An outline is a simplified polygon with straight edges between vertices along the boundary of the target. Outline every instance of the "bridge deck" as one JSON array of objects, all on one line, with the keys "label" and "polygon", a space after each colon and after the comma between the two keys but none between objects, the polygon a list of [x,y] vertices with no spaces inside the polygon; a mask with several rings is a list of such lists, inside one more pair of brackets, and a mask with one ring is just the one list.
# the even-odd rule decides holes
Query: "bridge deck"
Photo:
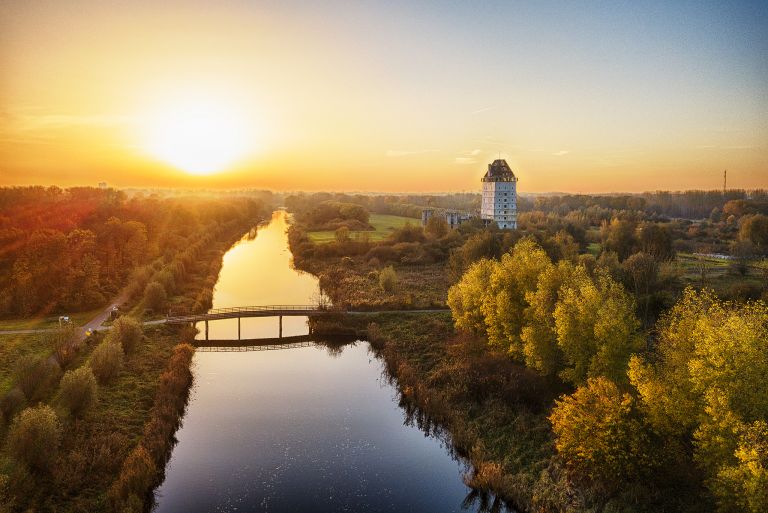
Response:
[{"label": "bridge deck", "polygon": [[313,305],[265,305],[261,306],[250,306],[212,309],[205,313],[174,316],[168,316],[165,321],[168,324],[184,324],[202,321],[211,320],[256,317],[301,316],[333,314],[344,313],[343,309],[339,308]]}]

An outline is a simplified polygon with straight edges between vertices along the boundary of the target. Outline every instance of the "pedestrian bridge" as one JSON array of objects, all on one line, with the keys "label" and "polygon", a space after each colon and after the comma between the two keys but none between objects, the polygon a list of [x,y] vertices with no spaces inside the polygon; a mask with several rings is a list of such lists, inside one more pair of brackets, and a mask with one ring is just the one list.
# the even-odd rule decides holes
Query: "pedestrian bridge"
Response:
[{"label": "pedestrian bridge", "polygon": [[168,315],[165,320],[165,324],[176,325],[193,324],[200,322],[205,322],[205,337],[207,341],[209,329],[208,322],[213,320],[232,319],[238,319],[238,340],[241,332],[240,318],[269,317],[279,317],[279,336],[282,337],[282,318],[286,316],[315,316],[345,313],[347,311],[342,308],[324,305],[262,305],[260,306],[248,306],[212,309],[204,313],[181,315]]},{"label": "pedestrian bridge", "polygon": [[181,315],[168,315],[165,321],[166,324],[186,324],[212,320],[258,317],[308,316],[345,313],[344,309],[337,307],[322,305],[263,305],[259,306],[248,306],[212,309],[204,313]]}]

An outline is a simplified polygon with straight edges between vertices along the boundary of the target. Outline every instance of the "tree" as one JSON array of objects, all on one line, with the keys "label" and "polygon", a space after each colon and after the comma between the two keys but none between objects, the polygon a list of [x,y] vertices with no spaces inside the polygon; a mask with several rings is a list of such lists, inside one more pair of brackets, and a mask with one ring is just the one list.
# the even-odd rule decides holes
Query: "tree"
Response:
[{"label": "tree", "polygon": [[674,259],[675,253],[672,243],[672,237],[668,229],[656,223],[646,223],[640,231],[640,250],[645,253],[650,255],[658,262],[668,261]]},{"label": "tree", "polygon": [[556,438],[555,445],[559,455],[565,462],[572,476],[577,479],[593,481],[616,486],[621,480],[639,478],[654,466],[655,459],[649,450],[650,440],[634,407],[632,396],[621,392],[613,382],[604,377],[590,379],[570,396],[564,396],[557,402],[549,418]]},{"label": "tree", "polygon": [[9,451],[13,458],[35,471],[46,471],[55,459],[61,442],[61,425],[53,409],[47,405],[39,405],[39,406],[23,410],[14,420],[8,434],[8,443]]},{"label": "tree", "polygon": [[60,383],[59,394],[59,402],[74,416],[82,416],[96,401],[98,388],[95,377],[91,368],[85,365],[75,370],[66,372],[63,377]]},{"label": "tree", "polygon": [[747,513],[760,513],[768,511],[768,424],[764,421],[757,421],[744,430],[735,452],[736,460],[733,464],[725,466],[719,471],[713,487],[721,511],[741,511]]},{"label": "tree", "polygon": [[167,294],[165,289],[162,284],[156,281],[151,281],[146,287],[144,293],[144,299],[146,306],[154,311],[161,311],[164,307],[167,300]]},{"label": "tree", "polygon": [[546,375],[552,375],[562,371],[564,364],[564,356],[558,342],[555,320],[553,315],[559,296],[560,290],[564,283],[570,282],[576,272],[576,267],[569,261],[561,261],[555,266],[549,266],[540,274],[535,291],[526,293],[526,299],[529,305],[525,313],[526,319],[526,324],[521,333],[526,365]]},{"label": "tree", "polygon": [[398,278],[395,269],[390,265],[380,271],[379,276],[379,283],[381,288],[386,292],[390,293],[394,291],[397,285]]},{"label": "tree", "polygon": [[765,253],[768,249],[768,216],[760,214],[756,214],[743,217],[739,223],[739,232],[738,237],[740,241],[750,241],[760,253]]},{"label": "tree", "polygon": [[335,230],[334,235],[335,241],[339,243],[344,243],[350,241],[350,229],[346,226],[341,226]]},{"label": "tree", "polygon": [[[656,352],[651,362],[637,356],[631,361],[629,375],[631,383],[637,388],[643,410],[656,431],[664,434],[693,440],[695,461],[708,477],[707,482],[715,495],[719,495],[720,477],[731,483],[723,493],[735,486],[733,480],[740,476],[750,480],[752,475],[739,470],[742,460],[751,460],[744,447],[744,440],[753,425],[768,420],[768,307],[763,303],[727,303],[720,300],[710,291],[698,292],[688,288],[678,302],[660,321],[657,329],[659,336]],[[743,482],[736,487],[744,491],[752,485]]]},{"label": "tree", "polygon": [[512,356],[520,361],[524,361],[524,353],[520,336],[524,323],[524,313],[527,306],[526,293],[535,291],[539,276],[543,270],[552,265],[550,259],[541,247],[532,239],[526,238],[517,242],[511,252],[503,255],[501,261],[493,267],[481,310],[485,318],[489,343],[505,350]]},{"label": "tree", "polygon": [[497,263],[487,259],[482,259],[473,263],[462,277],[460,281],[449,289],[447,303],[451,310],[455,325],[459,329],[476,333],[486,333],[486,327],[485,318],[482,312],[482,307],[490,278]]},{"label": "tree", "polygon": [[435,239],[439,239],[447,235],[450,229],[444,216],[438,215],[434,215],[429,218],[424,229],[425,233],[430,237]]},{"label": "tree", "polygon": [[655,292],[658,279],[658,264],[656,259],[648,253],[638,252],[626,259],[622,264],[624,280],[628,287],[635,295],[639,304],[639,311],[643,324],[647,326],[649,322],[650,308],[652,297]]},{"label": "tree", "polygon": [[582,267],[577,267],[568,281],[561,287],[557,304],[554,311],[554,317],[558,343],[565,357],[566,368],[560,373],[562,378],[577,385],[585,382],[588,377],[606,376],[618,383],[626,382],[626,366],[632,353],[640,350],[643,344],[638,332],[639,323],[635,315],[635,303],[621,285],[605,274],[600,275],[593,281]]},{"label": "tree", "polygon": [[603,223],[601,230],[601,234],[603,241],[603,245],[605,249],[616,252],[621,262],[632,253],[636,244],[635,233],[636,226],[634,222],[624,219],[613,218],[610,223]]},{"label": "tree", "polygon": [[136,319],[126,316],[120,316],[113,324],[107,338],[115,342],[120,344],[125,354],[131,354],[143,337],[143,327]]},{"label": "tree", "polygon": [[120,344],[108,339],[104,339],[94,350],[89,361],[94,374],[102,384],[107,382],[113,378],[119,371],[122,366],[124,353]]}]

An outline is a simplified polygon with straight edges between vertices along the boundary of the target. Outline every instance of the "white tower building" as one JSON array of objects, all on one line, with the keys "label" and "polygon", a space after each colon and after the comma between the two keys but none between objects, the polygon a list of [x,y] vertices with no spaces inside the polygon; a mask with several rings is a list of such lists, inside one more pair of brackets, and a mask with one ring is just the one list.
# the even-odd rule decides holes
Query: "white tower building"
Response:
[{"label": "white tower building", "polygon": [[488,170],[482,179],[482,191],[481,218],[490,221],[495,221],[500,229],[517,229],[517,196],[516,185],[517,179],[506,161],[501,158],[488,165]]}]

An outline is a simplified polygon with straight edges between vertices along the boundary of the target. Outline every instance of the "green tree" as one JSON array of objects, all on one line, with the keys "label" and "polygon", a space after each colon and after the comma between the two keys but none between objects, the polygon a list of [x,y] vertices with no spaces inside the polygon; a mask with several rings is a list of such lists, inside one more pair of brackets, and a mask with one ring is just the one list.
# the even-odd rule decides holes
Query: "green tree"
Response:
[{"label": "green tree", "polygon": [[124,353],[120,344],[105,338],[94,350],[89,361],[94,374],[102,384],[111,380],[120,370],[122,366]]},{"label": "green tree", "polygon": [[132,317],[120,316],[113,324],[107,338],[121,345],[123,350],[126,355],[132,353],[135,348],[143,338],[143,328],[140,322]]},{"label": "green tree", "polygon": [[156,281],[151,281],[146,287],[144,293],[144,302],[147,307],[155,311],[161,311],[165,306],[167,299],[167,294],[165,289],[162,284]]},{"label": "green tree", "polygon": [[77,369],[65,373],[60,383],[59,394],[59,402],[74,416],[82,416],[96,401],[98,388],[95,377],[92,370],[89,366],[85,365]]},{"label": "green tree", "polygon": [[56,457],[61,441],[62,427],[53,409],[47,405],[38,405],[40,406],[25,409],[14,419],[8,434],[8,447],[10,453],[16,461],[27,466],[34,471],[47,471]]},{"label": "green tree", "polygon": [[601,230],[601,234],[603,241],[603,247],[607,250],[616,252],[620,260],[627,258],[633,251],[636,245],[636,241],[635,234],[636,224],[632,221],[625,219],[613,218],[610,223],[603,223]]}]

